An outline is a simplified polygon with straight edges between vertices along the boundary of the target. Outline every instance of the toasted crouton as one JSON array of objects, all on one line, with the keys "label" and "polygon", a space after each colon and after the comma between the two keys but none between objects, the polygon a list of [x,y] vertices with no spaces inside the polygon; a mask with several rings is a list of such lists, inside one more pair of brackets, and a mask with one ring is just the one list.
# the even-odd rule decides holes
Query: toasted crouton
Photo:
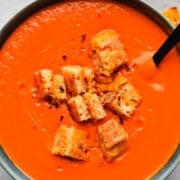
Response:
[{"label": "toasted crouton", "polygon": [[113,81],[109,83],[103,84],[105,83],[97,83],[96,86],[98,93],[105,92],[117,92],[119,90],[120,86],[121,86],[127,82],[128,80],[128,79],[122,76],[116,76],[114,80],[115,81]]},{"label": "toasted crouton", "polygon": [[67,88],[68,91],[74,96],[78,95],[87,91],[94,91],[94,80],[95,74],[93,69],[89,67],[83,67],[76,65],[72,66],[68,65],[70,66],[66,66],[62,67],[62,73],[64,76]]},{"label": "toasted crouton", "polygon": [[50,103],[55,104],[59,104],[64,100],[67,98],[66,93],[66,89],[64,79],[62,75],[53,75],[52,84],[52,85],[50,89],[50,93],[51,93],[50,95],[52,100],[51,100],[52,102]]},{"label": "toasted crouton", "polygon": [[125,84],[119,89],[119,90],[116,97],[112,102],[108,104],[108,107],[119,115],[125,117],[129,117],[133,114],[136,109],[136,108],[140,102],[141,98],[141,97],[138,93],[133,85],[129,82]]},{"label": "toasted crouton", "polygon": [[172,7],[170,8],[169,8],[165,10],[162,12],[165,17],[176,27],[180,22],[180,10],[176,7]]},{"label": "toasted crouton", "polygon": [[91,116],[88,110],[88,108],[85,102],[83,97],[80,95],[76,95],[78,96],[73,97],[68,100],[68,104],[70,109],[70,112],[74,119],[74,120],[79,122],[86,121],[91,118]]},{"label": "toasted crouton", "polygon": [[92,119],[97,120],[99,120],[105,117],[106,115],[106,113],[103,107],[103,106],[100,102],[100,100],[98,96],[97,95],[97,94],[89,92],[86,92],[83,96],[86,103],[89,111],[91,115]]},{"label": "toasted crouton", "polygon": [[83,76],[85,81],[86,87],[86,91],[90,91],[93,92],[94,90],[95,81],[94,80],[95,76],[95,72],[94,72],[93,68],[87,67],[83,67]]},{"label": "toasted crouton", "polygon": [[61,70],[64,77],[67,89],[73,96],[75,96],[82,93],[86,91],[86,85],[84,80],[83,69],[82,67],[77,65],[76,66],[72,66],[68,65],[70,66],[63,66]]},{"label": "toasted crouton", "polygon": [[128,135],[120,124],[114,119],[110,119],[103,124],[98,127],[98,137],[101,148],[104,155],[105,159],[109,162],[121,154],[121,152],[125,149],[128,136]]},{"label": "toasted crouton", "polygon": [[50,95],[50,90],[52,85],[52,81],[53,75],[52,71],[48,69],[43,69],[39,71],[34,74],[34,84],[36,89],[36,93],[39,98],[45,98]]},{"label": "toasted crouton", "polygon": [[97,69],[96,74],[99,76],[111,76],[111,74],[115,71],[123,64],[127,61],[127,56],[125,51],[124,46],[120,39],[119,35],[116,31],[112,30],[105,30],[100,32],[93,37],[91,42],[92,50],[92,57],[95,61],[95,62]]},{"label": "toasted crouton", "polygon": [[52,149],[52,154],[57,155],[59,155],[72,158],[78,160],[86,160],[87,158],[87,135],[84,131],[76,129],[75,127],[68,127],[64,125],[63,125],[61,126],[60,126],[56,133]]},{"label": "toasted crouton", "polygon": [[97,75],[96,77],[95,75],[95,79],[97,83],[105,83],[103,84],[111,83],[113,80],[113,76],[107,76],[101,75]]},{"label": "toasted crouton", "polygon": [[106,92],[104,93],[100,93],[99,98],[102,105],[105,105],[110,103],[116,98],[117,94],[116,92]]}]

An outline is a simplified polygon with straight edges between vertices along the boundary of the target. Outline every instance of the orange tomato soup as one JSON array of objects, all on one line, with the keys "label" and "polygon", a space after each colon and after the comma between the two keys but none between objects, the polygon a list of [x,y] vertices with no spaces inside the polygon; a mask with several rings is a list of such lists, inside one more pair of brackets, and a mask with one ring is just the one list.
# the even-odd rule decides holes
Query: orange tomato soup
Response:
[{"label": "orange tomato soup", "polygon": [[[173,153],[179,143],[180,127],[180,115],[179,111],[180,103],[180,85],[179,81],[180,73],[180,57],[175,48],[166,56],[163,62],[157,70],[150,62],[149,58],[160,45],[166,39],[167,35],[153,22],[147,17],[136,10],[120,3],[109,1],[68,1],[70,2],[58,3],[41,10],[29,18],[16,29],[6,42],[0,51],[0,113],[1,117],[0,136],[0,142],[5,151],[18,167],[30,177],[34,179],[42,180],[63,179],[90,179],[94,178],[99,179],[130,179],[139,180],[149,177],[158,171],[167,161]],[[58,73],[62,65],[72,65],[93,66],[92,60],[89,56],[90,43],[91,39],[95,34],[104,29],[115,29],[120,35],[120,37],[126,48],[127,54],[131,62],[138,61],[138,65],[134,66],[134,71],[127,76],[136,87],[142,97],[142,102],[132,117],[124,121],[123,127],[129,133],[128,150],[120,157],[110,163],[103,161],[101,156],[95,151],[91,151],[88,162],[80,162],[72,161],[51,155],[51,149],[55,133],[60,124],[64,122],[72,124],[74,123],[70,117],[69,113],[65,106],[58,108],[51,108],[45,103],[39,102],[32,97],[33,83],[33,73],[44,68],[52,69],[54,73]],[[91,123],[86,123],[82,128],[88,131],[92,137],[95,136],[95,127]],[[62,115],[64,116],[64,121],[59,121]]]}]

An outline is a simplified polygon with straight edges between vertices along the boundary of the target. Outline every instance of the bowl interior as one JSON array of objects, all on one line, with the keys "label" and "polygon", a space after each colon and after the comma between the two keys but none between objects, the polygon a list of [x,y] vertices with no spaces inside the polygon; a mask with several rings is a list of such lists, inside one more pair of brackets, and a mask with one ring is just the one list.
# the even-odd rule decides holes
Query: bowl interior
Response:
[{"label": "bowl interior", "polygon": [[[46,6],[51,5],[54,3],[61,2],[58,0],[47,0],[45,1],[36,1],[23,9],[8,22],[0,32],[0,48],[3,48],[4,43],[5,43],[13,32],[22,24],[27,18],[43,8],[48,7]],[[129,1],[123,0],[119,0],[119,2],[134,8],[141,12],[142,13],[147,16],[159,26],[163,29],[164,32],[168,34],[172,31],[173,27],[156,11],[142,2],[137,0]],[[30,179],[24,174],[26,173],[21,172],[9,158],[1,146],[0,151],[0,163],[4,168],[13,178],[18,179]],[[180,148],[177,144],[177,148],[173,155],[169,160],[165,166],[152,178],[154,179],[163,179],[169,175],[175,167],[180,161]]]}]

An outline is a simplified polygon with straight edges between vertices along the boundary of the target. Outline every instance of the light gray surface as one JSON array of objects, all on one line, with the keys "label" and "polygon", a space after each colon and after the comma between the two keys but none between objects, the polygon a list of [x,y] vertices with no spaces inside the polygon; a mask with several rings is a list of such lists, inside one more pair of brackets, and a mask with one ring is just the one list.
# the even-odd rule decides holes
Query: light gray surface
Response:
[{"label": "light gray surface", "polygon": [[[0,3],[0,30],[6,22],[16,13],[24,7],[34,1],[35,0],[1,0]],[[180,8],[180,0],[143,0],[144,2],[149,4],[150,5],[154,8],[160,11],[161,10],[171,6],[179,6]],[[180,164],[175,170],[169,177],[168,180],[180,180]],[[0,167],[0,180],[12,180],[12,178],[8,176],[6,172]]]}]

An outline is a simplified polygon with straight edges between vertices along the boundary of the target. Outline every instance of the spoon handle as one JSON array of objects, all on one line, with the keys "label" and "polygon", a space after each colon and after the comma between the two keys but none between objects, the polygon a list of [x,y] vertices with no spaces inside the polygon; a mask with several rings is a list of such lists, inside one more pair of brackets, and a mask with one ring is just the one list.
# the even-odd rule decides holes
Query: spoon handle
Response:
[{"label": "spoon handle", "polygon": [[168,53],[176,44],[179,40],[180,42],[180,23],[175,29],[166,40],[162,45],[153,56],[153,59],[156,66],[160,65],[159,64],[162,60]]}]

